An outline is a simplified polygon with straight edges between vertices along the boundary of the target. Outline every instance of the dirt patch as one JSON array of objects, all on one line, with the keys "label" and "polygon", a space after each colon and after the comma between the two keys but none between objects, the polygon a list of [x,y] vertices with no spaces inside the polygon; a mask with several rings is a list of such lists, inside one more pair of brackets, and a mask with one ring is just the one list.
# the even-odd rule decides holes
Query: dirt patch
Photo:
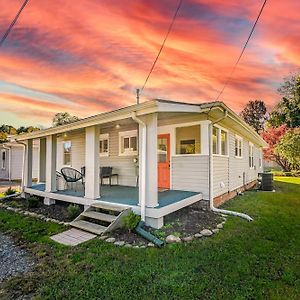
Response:
[{"label": "dirt patch", "polygon": [[[194,235],[194,234],[198,233],[203,229],[214,229],[217,225],[223,221],[221,216],[212,212],[209,210],[201,208],[197,203],[168,215],[164,219],[164,225],[161,229],[156,229],[149,227],[145,226],[144,229],[150,232],[157,237],[163,240],[169,235],[173,235],[177,236],[181,238]],[[113,237],[118,241],[124,241],[128,243],[139,245],[147,243],[148,241],[133,232],[129,233],[123,229],[118,229],[109,235]]]},{"label": "dirt patch", "polygon": [[[66,222],[71,221],[73,220],[69,219],[68,210],[69,203],[57,201],[55,205],[45,205],[44,206],[42,198],[39,202],[37,207],[29,207],[28,202],[26,199],[22,198],[12,198],[4,200],[0,200],[3,203],[12,207],[17,208],[18,208],[39,214],[41,214],[48,218],[50,218]],[[84,210],[83,206],[79,205],[78,205],[80,209],[80,213]]]}]

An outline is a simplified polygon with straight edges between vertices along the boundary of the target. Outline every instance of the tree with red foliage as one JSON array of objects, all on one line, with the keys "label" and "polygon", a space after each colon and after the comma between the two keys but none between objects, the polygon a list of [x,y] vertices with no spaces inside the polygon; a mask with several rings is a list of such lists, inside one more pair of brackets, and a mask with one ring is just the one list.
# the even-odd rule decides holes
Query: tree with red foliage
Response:
[{"label": "tree with red foliage", "polygon": [[269,148],[265,149],[264,150],[264,158],[269,161],[273,161],[283,168],[283,170],[287,172],[292,170],[290,164],[287,159],[286,159],[279,155],[277,151],[276,150],[276,146],[287,131],[288,127],[284,124],[279,127],[272,127],[266,128],[266,130],[262,132],[261,133],[262,138],[269,144]]}]

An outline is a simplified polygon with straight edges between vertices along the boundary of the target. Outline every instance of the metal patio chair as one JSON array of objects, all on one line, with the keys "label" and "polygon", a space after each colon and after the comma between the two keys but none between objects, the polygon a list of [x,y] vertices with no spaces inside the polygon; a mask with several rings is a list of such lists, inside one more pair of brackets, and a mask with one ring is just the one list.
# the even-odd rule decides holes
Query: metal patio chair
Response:
[{"label": "metal patio chair", "polygon": [[117,173],[113,173],[113,168],[111,167],[100,167],[100,182],[102,186],[103,184],[103,179],[109,179],[109,186],[111,186],[111,180],[114,176],[115,177],[117,178],[117,184],[118,186],[118,175]]},{"label": "metal patio chair", "polygon": [[75,187],[75,193],[77,190],[77,183],[80,182],[82,183],[84,189],[85,184],[84,180],[84,176],[82,173],[75,169],[70,167],[65,167],[61,169],[61,173],[65,180],[67,184],[71,183],[71,187],[72,187],[74,183]]}]

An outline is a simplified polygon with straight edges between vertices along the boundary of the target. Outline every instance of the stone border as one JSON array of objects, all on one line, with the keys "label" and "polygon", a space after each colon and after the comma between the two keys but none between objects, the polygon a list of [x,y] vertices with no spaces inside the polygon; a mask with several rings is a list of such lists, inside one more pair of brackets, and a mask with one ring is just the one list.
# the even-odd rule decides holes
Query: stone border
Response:
[{"label": "stone border", "polygon": [[[216,228],[212,229],[213,230],[208,229],[204,229],[200,231],[200,232],[193,235],[181,238],[173,235],[170,235],[166,237],[165,242],[166,244],[183,243],[181,242],[188,243],[193,241],[196,239],[210,237],[217,233],[224,228],[224,225],[227,219],[227,215],[221,214],[222,218],[223,216],[223,220],[221,223],[217,224]],[[130,243],[126,243],[125,241],[117,241],[117,239],[113,237],[110,237],[106,235],[104,235],[99,237],[99,239],[108,243],[110,243],[116,246],[127,248],[138,248],[142,249],[145,248],[156,247],[155,244],[151,243],[146,243],[138,245],[134,245]]]},{"label": "stone border", "polygon": [[39,214],[32,212],[20,209],[21,208],[17,208],[11,207],[5,204],[0,202],[0,208],[6,209],[6,210],[10,211],[26,216],[28,216],[42,220],[46,222],[51,222],[62,225],[67,226],[71,225],[67,222],[60,221],[55,219],[49,218],[41,214]]}]

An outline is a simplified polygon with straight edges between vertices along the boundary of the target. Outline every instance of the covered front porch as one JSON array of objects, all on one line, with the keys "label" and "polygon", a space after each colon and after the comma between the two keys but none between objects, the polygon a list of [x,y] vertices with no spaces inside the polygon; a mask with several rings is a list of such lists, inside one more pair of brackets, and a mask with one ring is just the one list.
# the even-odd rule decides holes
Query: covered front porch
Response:
[{"label": "covered front porch", "polygon": [[[113,186],[105,185],[101,185],[101,195],[99,198],[92,200],[84,197],[85,194],[83,186],[78,185],[76,189],[69,189],[52,192],[47,192],[44,182],[39,184],[35,184],[30,187],[25,188],[26,193],[43,197],[47,199],[51,199],[53,205],[57,201],[62,201],[79,204],[88,207],[93,204],[98,203],[102,203],[115,204],[126,207],[130,207],[135,212],[139,214],[141,209],[139,202],[139,191],[138,187],[114,185]],[[146,211],[149,224],[159,228],[163,223],[163,217],[175,211],[199,201],[202,200],[202,194],[196,192],[177,190],[163,190],[158,192],[158,206],[152,208],[147,206]]]}]

